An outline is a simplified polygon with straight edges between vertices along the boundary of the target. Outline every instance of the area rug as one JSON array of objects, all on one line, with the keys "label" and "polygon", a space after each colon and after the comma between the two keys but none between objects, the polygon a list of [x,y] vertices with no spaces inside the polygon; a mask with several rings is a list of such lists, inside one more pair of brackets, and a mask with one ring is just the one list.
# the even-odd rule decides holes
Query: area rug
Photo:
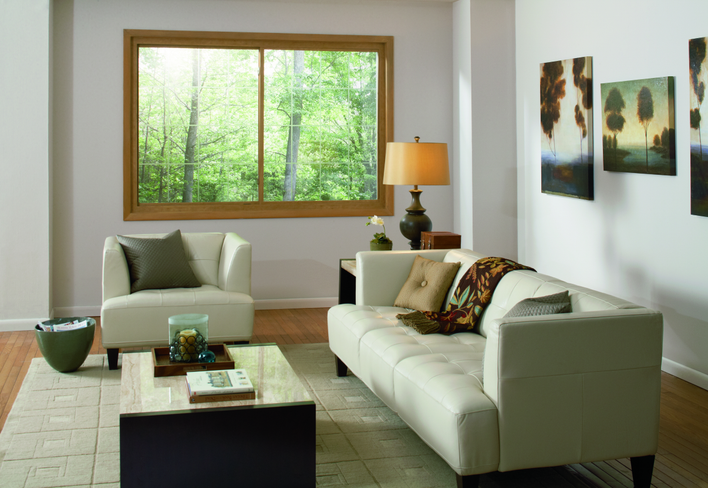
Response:
[{"label": "area rug", "polygon": [[[55,371],[41,358],[34,358],[0,436],[0,484],[3,488],[86,487],[118,488],[120,484],[118,423],[120,395],[120,370],[110,371],[104,356],[91,355],[77,372],[61,374]],[[317,428],[316,438],[317,486],[385,487],[452,487],[456,485],[454,472],[357,378],[352,375],[342,378],[336,377],[334,358],[327,344],[281,346],[282,351],[316,402]]]},{"label": "area rug", "polygon": [[[33,360],[0,436],[0,487],[5,488],[92,487],[118,488],[120,484],[118,427],[120,394],[120,370],[109,371],[105,356],[91,355],[77,372],[64,374],[56,372],[41,357]],[[355,376],[336,377],[334,357],[327,344],[279,346],[316,403],[316,481],[318,487],[331,486],[403,488],[456,487],[455,475],[448,465],[413,432]],[[614,486],[605,484],[587,469],[596,470],[593,465],[575,465],[565,467],[487,474],[480,481],[481,488],[521,486]]]}]

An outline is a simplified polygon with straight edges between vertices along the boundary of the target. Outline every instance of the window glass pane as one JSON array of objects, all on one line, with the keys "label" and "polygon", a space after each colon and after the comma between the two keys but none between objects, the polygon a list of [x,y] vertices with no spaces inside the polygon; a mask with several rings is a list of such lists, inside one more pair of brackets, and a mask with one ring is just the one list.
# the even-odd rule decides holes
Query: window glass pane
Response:
[{"label": "window glass pane", "polygon": [[138,118],[138,203],[221,202],[253,201],[258,199],[258,51],[242,49],[197,49],[162,47],[139,47],[138,92],[139,113]]},{"label": "window glass pane", "polygon": [[[264,153],[265,201],[374,200],[378,199],[376,182],[377,168],[377,53],[367,52],[265,50],[264,79]],[[373,173],[373,186],[368,180],[364,167]],[[351,165],[358,165],[360,171],[352,171]]]}]

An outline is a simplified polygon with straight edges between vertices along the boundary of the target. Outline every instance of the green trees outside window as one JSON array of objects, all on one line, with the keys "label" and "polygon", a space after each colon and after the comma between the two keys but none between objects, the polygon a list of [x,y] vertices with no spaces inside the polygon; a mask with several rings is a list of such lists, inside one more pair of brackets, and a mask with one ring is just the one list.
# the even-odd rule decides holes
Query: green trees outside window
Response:
[{"label": "green trees outside window", "polygon": [[128,220],[211,218],[244,218],[392,214],[392,193],[382,185],[384,150],[392,125],[390,82],[392,39],[367,37],[125,31],[126,67],[126,118],[124,218]]}]

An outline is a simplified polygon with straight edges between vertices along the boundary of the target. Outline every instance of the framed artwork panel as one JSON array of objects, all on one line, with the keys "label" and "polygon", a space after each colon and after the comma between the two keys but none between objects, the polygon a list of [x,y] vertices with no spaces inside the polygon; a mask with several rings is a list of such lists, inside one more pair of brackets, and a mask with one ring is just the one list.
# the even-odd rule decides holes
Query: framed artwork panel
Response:
[{"label": "framed artwork panel", "polygon": [[603,122],[602,126],[603,144],[603,166],[605,171],[639,173],[665,175],[676,175],[675,113],[674,108],[674,77],[665,77],[608,83],[601,83],[601,98],[603,106]]},{"label": "framed artwork panel", "polygon": [[542,132],[541,136],[542,192],[590,200],[594,199],[593,166],[593,130],[592,57],[581,57],[566,60],[543,63],[540,66],[540,91],[541,101],[540,112]]},{"label": "framed artwork panel", "polygon": [[705,145],[708,140],[708,118],[703,122],[703,118],[708,117],[708,112],[704,104],[705,90],[708,83],[708,66],[706,58],[706,45],[708,38],[691,39],[689,43],[690,106],[690,125],[691,129],[690,146],[690,158],[691,210],[691,214],[708,217],[708,165],[706,161],[708,157],[708,151]]}]

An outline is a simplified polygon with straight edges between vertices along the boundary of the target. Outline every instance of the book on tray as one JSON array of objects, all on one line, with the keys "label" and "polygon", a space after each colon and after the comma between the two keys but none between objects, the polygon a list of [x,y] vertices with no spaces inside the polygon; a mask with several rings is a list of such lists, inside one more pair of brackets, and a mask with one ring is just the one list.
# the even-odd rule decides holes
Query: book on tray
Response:
[{"label": "book on tray", "polygon": [[235,369],[233,370],[199,371],[191,372],[187,372],[187,384],[190,397],[248,394],[254,392],[254,388],[245,370],[241,369]]}]

